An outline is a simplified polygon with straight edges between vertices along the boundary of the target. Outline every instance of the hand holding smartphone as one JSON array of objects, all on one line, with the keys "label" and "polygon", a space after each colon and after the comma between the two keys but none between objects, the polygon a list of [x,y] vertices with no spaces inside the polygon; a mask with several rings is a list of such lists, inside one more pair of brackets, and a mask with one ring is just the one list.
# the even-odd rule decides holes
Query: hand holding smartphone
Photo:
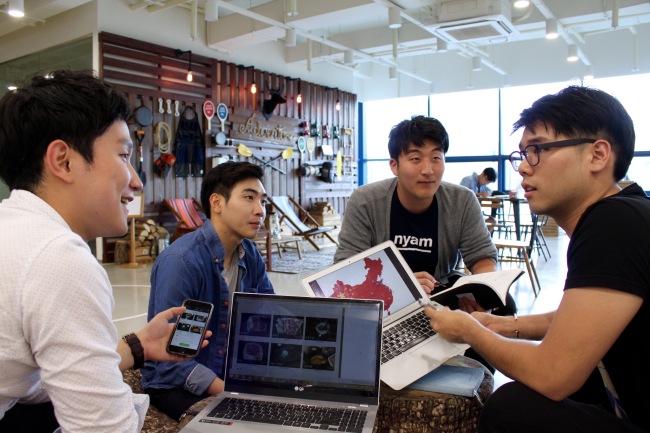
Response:
[{"label": "hand holding smartphone", "polygon": [[182,303],[186,308],[185,312],[181,314],[178,318],[167,347],[168,353],[189,357],[193,357],[197,356],[200,350],[202,342],[210,320],[213,309],[213,304],[206,302],[194,300],[187,300]]}]

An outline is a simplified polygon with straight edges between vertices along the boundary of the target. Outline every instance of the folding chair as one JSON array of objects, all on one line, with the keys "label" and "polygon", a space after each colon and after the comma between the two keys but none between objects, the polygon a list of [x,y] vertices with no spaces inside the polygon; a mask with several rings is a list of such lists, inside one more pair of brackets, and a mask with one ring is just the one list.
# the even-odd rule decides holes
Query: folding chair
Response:
[{"label": "folding chair", "polygon": [[164,199],[163,202],[166,207],[172,212],[177,221],[177,226],[171,238],[170,242],[172,242],[182,235],[198,229],[203,225],[204,221],[199,212],[203,212],[203,209],[199,201],[194,198],[177,198],[175,199]]},{"label": "folding chair", "polygon": [[[533,250],[536,240],[537,216],[533,214],[533,233],[530,241],[526,241],[510,239],[504,239],[494,238],[493,242],[498,251],[498,262],[509,262],[524,263],[527,269],[535,298],[540,293],[541,287],[535,266],[531,258],[531,254]],[[505,254],[505,249],[512,250],[516,250],[515,254]]]},{"label": "folding chair", "polygon": [[[300,236],[312,244],[316,250],[320,249],[311,237],[323,234],[335,244],[338,245],[338,243],[328,232],[335,229],[335,227],[321,226],[305,209],[301,207],[299,203],[290,196],[276,196],[272,197],[268,197],[269,202],[277,209],[280,214],[280,222],[284,222],[292,231],[295,236]],[[309,227],[300,219],[294,210],[294,206],[298,209],[299,213],[305,215],[305,219],[317,227]]]}]

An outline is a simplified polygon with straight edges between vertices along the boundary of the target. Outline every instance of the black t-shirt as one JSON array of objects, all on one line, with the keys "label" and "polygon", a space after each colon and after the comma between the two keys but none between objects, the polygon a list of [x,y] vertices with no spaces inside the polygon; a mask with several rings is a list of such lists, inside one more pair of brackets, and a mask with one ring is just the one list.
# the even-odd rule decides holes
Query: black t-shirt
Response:
[{"label": "black t-shirt", "polygon": [[390,222],[390,239],[394,242],[413,272],[427,271],[434,276],[438,260],[438,204],[435,195],[431,205],[426,211],[420,214],[414,214],[405,209],[400,202],[396,190],[392,196]]},{"label": "black t-shirt", "polygon": [[633,424],[650,432],[650,417],[648,413],[650,406],[650,334],[650,301],[647,296],[650,289],[650,200],[638,185],[633,184],[618,194],[599,201],[586,210],[577,225],[568,247],[567,256],[568,269],[565,289],[577,290],[581,287],[602,287],[634,294],[644,299],[640,309],[604,357],[603,361],[624,408]]}]

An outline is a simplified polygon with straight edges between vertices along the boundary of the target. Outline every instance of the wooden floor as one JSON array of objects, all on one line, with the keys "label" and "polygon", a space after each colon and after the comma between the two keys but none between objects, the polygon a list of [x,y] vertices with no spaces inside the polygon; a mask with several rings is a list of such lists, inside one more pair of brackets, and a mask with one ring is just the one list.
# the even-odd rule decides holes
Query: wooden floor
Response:
[{"label": "wooden floor", "polygon": [[[517,304],[520,315],[550,311],[556,308],[561,298],[566,272],[566,250],[568,243],[568,237],[563,234],[557,237],[547,237],[547,241],[552,257],[546,262],[543,257],[534,255],[533,259],[536,264],[541,286],[541,292],[537,298],[533,294],[530,281],[527,275],[522,275],[510,290]],[[146,264],[143,268],[129,269],[111,264],[104,265],[114,289],[115,305],[113,317],[119,336],[141,328],[146,322],[146,316],[149,294],[149,277],[151,270],[151,264]],[[277,292],[284,294],[305,295],[300,285],[301,274],[287,274],[271,272],[269,276]],[[508,381],[506,377],[497,372],[494,383],[498,386]],[[511,264],[503,264],[504,269],[519,265]],[[305,244],[306,249],[312,248]],[[331,246],[324,249],[329,250]]]}]

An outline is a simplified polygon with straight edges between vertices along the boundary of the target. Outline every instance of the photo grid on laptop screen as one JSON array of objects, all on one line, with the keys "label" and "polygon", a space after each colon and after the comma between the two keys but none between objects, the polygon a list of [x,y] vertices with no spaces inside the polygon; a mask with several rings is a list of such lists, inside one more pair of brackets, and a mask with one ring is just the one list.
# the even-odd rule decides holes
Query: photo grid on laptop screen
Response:
[{"label": "photo grid on laptop screen", "polygon": [[327,269],[306,278],[308,285],[316,297],[352,298],[363,299],[378,299],[384,301],[384,317],[391,315],[416,301],[421,297],[421,293],[408,276],[408,271],[396,256],[390,246],[385,246],[378,251],[367,256],[354,261],[337,270],[335,265],[330,273]]},{"label": "photo grid on laptop screen", "polygon": [[226,390],[245,392],[247,387],[253,385],[258,389],[267,389],[293,391],[296,386],[306,387],[300,397],[309,398],[309,394],[333,388],[339,388],[345,393],[357,396],[371,396],[378,386],[377,357],[379,353],[380,338],[368,339],[369,335],[378,336],[381,332],[380,316],[381,302],[365,303],[344,301],[330,302],[326,299],[298,297],[237,296],[233,309],[226,378]]}]

